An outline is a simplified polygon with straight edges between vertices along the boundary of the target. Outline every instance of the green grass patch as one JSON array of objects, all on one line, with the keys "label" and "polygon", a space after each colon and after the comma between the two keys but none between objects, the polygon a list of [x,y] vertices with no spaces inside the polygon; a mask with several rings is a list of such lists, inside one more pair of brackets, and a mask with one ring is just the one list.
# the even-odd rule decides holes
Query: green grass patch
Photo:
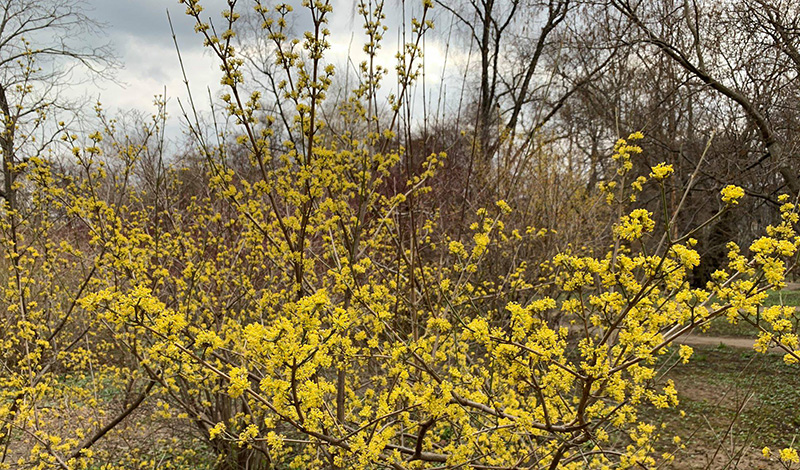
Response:
[{"label": "green grass patch", "polygon": [[[746,337],[754,338],[758,333],[758,328],[746,322],[740,320],[733,324],[729,322],[727,318],[723,317],[713,320],[710,324],[709,329],[704,332],[698,331],[701,335],[709,336]],[[789,290],[785,289],[780,291],[769,291],[768,296],[764,303],[764,307],[768,307],[776,305],[793,306],[797,307],[800,306],[800,290]]]},{"label": "green grass patch", "polygon": [[677,458],[675,468],[685,468],[677,462],[691,457],[714,460],[713,468],[724,468],[716,463],[728,460],[738,462],[739,468],[756,468],[752,465],[761,465],[760,449],[767,446],[775,450],[800,442],[800,377],[795,366],[786,365],[780,355],[762,355],[750,350],[736,349],[721,345],[716,347],[695,347],[695,354],[688,364],[676,366],[666,377],[675,380],[684,416],[677,410],[666,413],[661,410],[643,409],[645,416],[666,425],[660,441],[661,450],[672,451],[675,447],[671,440],[674,435],[679,435],[687,447]]},{"label": "green grass patch", "polygon": [[768,296],[764,303],[765,306],[781,305],[790,306],[800,306],[800,290],[789,290],[785,289],[780,291],[769,291]]}]

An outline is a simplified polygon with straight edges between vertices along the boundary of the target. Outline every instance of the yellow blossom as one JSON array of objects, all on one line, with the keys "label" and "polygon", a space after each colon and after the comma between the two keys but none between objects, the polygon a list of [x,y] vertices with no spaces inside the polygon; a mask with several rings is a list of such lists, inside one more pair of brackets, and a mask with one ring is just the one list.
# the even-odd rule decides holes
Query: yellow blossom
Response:
[{"label": "yellow blossom", "polygon": [[782,462],[789,463],[800,463],[800,458],[796,449],[792,448],[785,448],[780,451],[779,457]]},{"label": "yellow blossom", "polygon": [[659,164],[651,168],[650,176],[657,180],[663,180],[675,172],[672,166],[664,163],[659,163]]},{"label": "yellow blossom", "polygon": [[740,187],[733,185],[729,185],[721,190],[722,199],[725,203],[733,205],[738,204],[739,201],[745,194],[744,190]]}]

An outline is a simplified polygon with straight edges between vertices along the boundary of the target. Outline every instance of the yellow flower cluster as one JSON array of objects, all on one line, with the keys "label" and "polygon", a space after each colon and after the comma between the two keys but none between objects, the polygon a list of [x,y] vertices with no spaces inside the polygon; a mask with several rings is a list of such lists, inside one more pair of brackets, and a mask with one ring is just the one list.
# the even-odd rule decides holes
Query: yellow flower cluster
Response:
[{"label": "yellow flower cluster", "polygon": [[780,460],[785,463],[789,464],[794,463],[800,463],[800,458],[796,449],[792,448],[785,448],[780,451],[779,456]]},{"label": "yellow flower cluster", "polygon": [[674,173],[674,169],[673,169],[672,165],[668,165],[664,163],[660,163],[651,169],[650,177],[658,180],[662,180]]},{"label": "yellow flower cluster", "polygon": [[619,224],[615,228],[615,232],[622,238],[629,241],[640,240],[644,234],[652,232],[655,227],[655,223],[652,219],[652,213],[644,209],[635,209],[628,215],[622,217]]},{"label": "yellow flower cluster", "polygon": [[726,204],[730,204],[734,205],[738,204],[739,200],[745,195],[744,191],[741,187],[733,185],[729,185],[721,190],[722,199]]},{"label": "yellow flower cluster", "polygon": [[627,139],[618,139],[615,144],[612,159],[617,162],[619,166],[618,173],[622,175],[633,169],[632,156],[640,153],[643,151],[638,145],[633,145],[628,142],[643,139],[643,134],[640,132],[636,132],[629,135]]}]

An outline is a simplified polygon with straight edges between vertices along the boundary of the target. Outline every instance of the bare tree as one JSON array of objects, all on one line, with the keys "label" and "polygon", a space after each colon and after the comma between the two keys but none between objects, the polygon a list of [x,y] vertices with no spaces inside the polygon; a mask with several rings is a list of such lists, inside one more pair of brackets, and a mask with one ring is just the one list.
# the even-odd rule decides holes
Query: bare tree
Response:
[{"label": "bare tree", "polygon": [[[485,159],[491,159],[490,128],[498,125],[514,128],[518,122],[524,105],[530,102],[536,74],[541,72],[541,64],[553,32],[565,19],[570,8],[570,0],[549,0],[545,2],[528,2],[517,0],[483,0],[466,2],[462,5],[457,2],[437,1],[441,7],[455,17],[468,33],[469,41],[476,45],[480,56],[480,82],[476,121],[476,133],[481,144],[481,153]],[[502,113],[509,115],[503,122],[498,122]]]},{"label": "bare tree", "polygon": [[46,115],[68,105],[58,93],[74,79],[74,72],[81,68],[93,74],[107,73],[115,63],[108,45],[95,46],[87,45],[87,39],[100,33],[100,25],[85,14],[86,4],[81,0],[4,0],[0,6],[0,108],[5,127],[0,135],[0,149],[3,155],[3,197],[12,211],[17,208],[14,186],[18,171],[17,165],[24,159],[23,153],[35,153],[49,142],[47,137],[35,139],[37,132],[54,129],[44,125]]},{"label": "bare tree", "polygon": [[[736,104],[756,131],[765,151],[758,162],[769,159],[773,162],[785,185],[792,193],[800,193],[800,182],[795,168],[788,160],[784,150],[786,142],[773,116],[775,103],[768,100],[766,89],[779,83],[785,85],[794,79],[795,71],[790,75],[785,59],[772,63],[770,76],[752,74],[763,64],[758,57],[775,57],[771,52],[779,51],[791,59],[794,43],[787,30],[774,27],[781,15],[774,12],[779,5],[772,2],[762,11],[761,1],[741,2],[733,7],[692,0],[637,3],[626,0],[613,0],[612,5],[632,22],[642,34],[643,41],[654,46],[707,88]],[[765,20],[759,23],[759,27],[767,30],[769,35],[777,38],[776,47],[735,33],[742,30],[742,17],[731,14],[737,9],[753,12],[760,11]],[[776,22],[770,22],[770,14]],[[730,33],[723,33],[722,28]]]}]

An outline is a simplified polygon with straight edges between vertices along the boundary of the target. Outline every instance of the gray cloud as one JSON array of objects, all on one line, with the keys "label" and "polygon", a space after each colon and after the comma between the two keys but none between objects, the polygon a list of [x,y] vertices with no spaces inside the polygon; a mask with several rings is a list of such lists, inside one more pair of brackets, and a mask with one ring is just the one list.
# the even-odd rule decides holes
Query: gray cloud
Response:
[{"label": "gray cloud", "polygon": [[[202,44],[198,39],[193,30],[194,20],[185,14],[185,7],[174,0],[86,0],[92,10],[91,15],[108,26],[107,31],[112,38],[122,35],[133,35],[145,41],[158,43],[165,42],[171,43],[171,35],[167,18],[167,10],[169,10],[179,41],[193,40],[197,44]],[[205,9],[204,13],[216,21],[220,18],[220,13],[227,3],[225,0],[206,0],[201,3]]]},{"label": "gray cloud", "polygon": [[[220,89],[220,73],[218,63],[203,45],[202,37],[194,32],[194,20],[185,14],[185,7],[176,0],[83,0],[90,8],[88,14],[106,25],[106,38],[85,38],[91,41],[110,40],[123,67],[117,74],[117,80],[93,84],[91,88],[74,91],[80,94],[98,97],[111,112],[134,109],[151,113],[153,96],[165,92],[171,99],[169,109],[173,129],[177,127],[177,117],[180,113],[175,98],[186,100],[186,92],[166,13],[169,9],[192,90],[201,110],[207,110],[207,89],[216,94]],[[348,64],[348,55],[355,65],[365,58],[361,47],[365,39],[362,27],[363,20],[358,13],[355,0],[335,0],[333,12],[329,19],[331,49],[327,59],[342,70]],[[402,2],[388,1],[385,8],[387,30],[378,60],[389,72],[382,93],[390,93],[392,89],[395,54],[398,50],[398,32],[402,23]],[[300,5],[300,0],[285,0],[295,6],[295,14],[291,15],[291,31],[298,36],[311,27],[311,17]],[[426,46],[430,77],[441,76],[442,50],[440,41],[429,41]],[[205,15],[221,26],[223,20],[220,13],[227,7],[227,0],[201,0]],[[253,4],[248,0],[239,0],[239,13],[244,14]],[[407,28],[412,14],[410,5],[406,5]]]}]

